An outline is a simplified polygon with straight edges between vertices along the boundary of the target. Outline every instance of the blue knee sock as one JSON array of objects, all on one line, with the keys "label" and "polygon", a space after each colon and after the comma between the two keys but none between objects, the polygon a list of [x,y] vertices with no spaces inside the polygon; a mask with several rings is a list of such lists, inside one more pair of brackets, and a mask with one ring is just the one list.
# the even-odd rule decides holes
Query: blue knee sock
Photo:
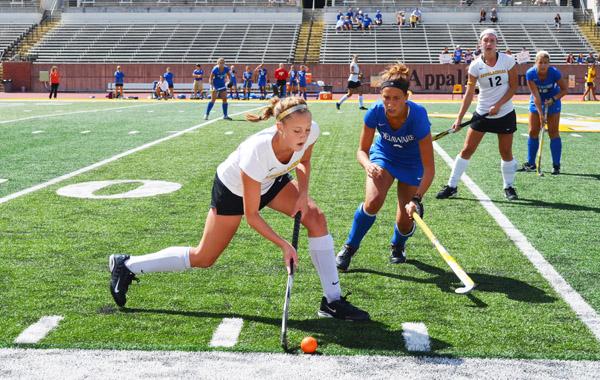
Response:
[{"label": "blue knee sock", "polygon": [[551,139],[550,142],[550,146],[553,164],[554,165],[560,165],[561,156],[562,150],[562,142],[560,137],[556,137],[558,138]]},{"label": "blue knee sock", "polygon": [[406,242],[410,236],[411,237],[414,234],[416,227],[414,223],[413,222],[413,226],[410,232],[406,234],[402,234],[399,230],[397,224],[394,225],[394,233],[391,242],[392,245],[397,246],[404,247]]},{"label": "blue knee sock", "polygon": [[228,115],[228,103],[223,103],[222,106],[224,117],[227,117]]},{"label": "blue knee sock", "polygon": [[353,223],[347,240],[345,244],[353,248],[358,249],[362,240],[375,221],[376,219],[376,215],[369,215],[364,211],[362,202],[355,211]]},{"label": "blue knee sock", "polygon": [[211,111],[214,105],[214,103],[213,102],[209,102],[207,106],[206,115],[210,115],[209,114]]},{"label": "blue knee sock", "polygon": [[528,156],[527,154],[528,159],[528,163],[532,165],[535,164],[536,157],[539,145],[539,139],[530,137],[528,139]]}]

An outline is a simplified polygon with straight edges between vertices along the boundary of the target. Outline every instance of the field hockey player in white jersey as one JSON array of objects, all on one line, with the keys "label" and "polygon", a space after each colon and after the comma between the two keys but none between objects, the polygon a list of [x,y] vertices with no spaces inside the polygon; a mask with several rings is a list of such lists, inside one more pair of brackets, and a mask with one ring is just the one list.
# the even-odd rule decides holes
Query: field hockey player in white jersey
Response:
[{"label": "field hockey player in white jersey", "polygon": [[368,108],[364,107],[363,98],[363,94],[361,81],[362,77],[358,64],[358,55],[352,55],[352,60],[350,66],[350,73],[348,78],[347,87],[347,93],[336,103],[336,107],[338,111],[343,103],[354,94],[358,94],[359,100],[359,109],[364,110]]},{"label": "field hockey player in white jersey", "polygon": [[[140,256],[111,255],[108,262],[111,272],[110,291],[117,305],[125,306],[128,288],[135,276],[144,273],[182,271],[192,268],[207,268],[213,265],[229,244],[238,229],[243,216],[251,227],[280,248],[289,273],[292,260],[295,266],[298,262],[298,255],[292,245],[273,230],[261,216],[260,210],[266,206],[292,217],[299,211],[302,216],[302,223],[308,231],[310,256],[319,276],[324,294],[317,314],[322,317],[329,317],[346,320],[370,320],[369,314],[351,304],[342,296],[335,261],[333,240],[328,231],[326,219],[323,213],[309,196],[310,162],[314,144],[320,134],[320,129],[315,123],[304,99],[297,97],[283,99],[273,98],[261,115],[246,115],[249,121],[256,122],[275,117],[276,121],[274,125],[247,138],[217,169],[213,184],[211,205],[206,218],[202,239],[197,247],[169,247],[158,252]],[[296,179],[292,179],[289,172],[295,169]]]},{"label": "field hockey player in white jersey", "polygon": [[517,71],[514,58],[497,51],[497,32],[493,29],[487,29],[480,33],[479,40],[482,53],[469,67],[467,89],[458,116],[452,127],[457,130],[472,101],[476,84],[478,84],[480,91],[476,112],[472,115],[476,120],[470,126],[462,149],[455,159],[453,167],[448,183],[437,195],[437,199],[445,199],[457,194],[457,186],[462,174],[466,171],[469,161],[486,133],[493,133],[498,135],[498,146],[501,158],[501,169],[504,192],[507,199],[512,201],[518,199],[514,184],[517,162],[513,156],[512,149],[513,135],[516,130],[516,114],[511,100],[517,88]]}]

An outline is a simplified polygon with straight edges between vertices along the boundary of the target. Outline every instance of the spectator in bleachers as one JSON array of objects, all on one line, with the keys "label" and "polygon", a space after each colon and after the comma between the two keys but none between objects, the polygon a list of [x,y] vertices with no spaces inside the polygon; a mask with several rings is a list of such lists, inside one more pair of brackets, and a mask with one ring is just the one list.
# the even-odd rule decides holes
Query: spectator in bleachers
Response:
[{"label": "spectator in bleachers", "polygon": [[378,9],[376,12],[375,16],[375,20],[374,24],[378,26],[383,24],[383,20],[381,11]]},{"label": "spectator in bleachers", "polygon": [[556,30],[559,31],[561,26],[561,17],[559,13],[558,12],[554,18],[554,22]]},{"label": "spectator in bleachers", "polygon": [[415,13],[415,11],[413,11],[410,16],[410,27],[412,28],[416,28],[417,26],[418,21],[418,17]]},{"label": "spectator in bleachers", "polygon": [[593,63],[589,63],[587,72],[585,78],[586,86],[585,84],[585,89],[582,100],[586,102],[588,95],[593,101],[597,101],[596,94],[595,86],[596,70],[596,65]]},{"label": "spectator in bleachers", "polygon": [[[250,66],[246,65],[245,70],[242,75],[243,75],[243,99],[245,100],[249,100],[252,91],[253,79],[253,73],[251,70]],[[233,64],[232,67],[232,72],[233,70]],[[233,73],[232,76],[233,78]]]},{"label": "spectator in bleachers", "polygon": [[175,97],[174,88],[174,84],[173,80],[174,76],[172,72],[170,71],[170,67],[168,67],[167,66],[166,71],[163,75],[164,79],[167,81],[169,88],[169,95],[172,99],[173,98]]},{"label": "spectator in bleachers", "polygon": [[464,54],[464,61],[467,65],[471,63],[473,61],[474,57],[473,53],[471,49],[467,49],[465,53]]},{"label": "spectator in bleachers", "polygon": [[355,14],[355,17],[354,22],[357,26],[357,29],[361,29],[363,20],[364,19],[364,15],[362,11],[362,10],[359,9]]},{"label": "spectator in bleachers", "polygon": [[236,75],[235,66],[231,64],[230,69],[230,79],[228,83],[227,82],[227,87],[229,90],[229,98],[239,100],[239,94],[237,86],[237,79]]},{"label": "spectator in bleachers", "polygon": [[396,15],[396,17],[397,25],[401,27],[405,25],[405,20],[406,22],[404,11],[398,11]]},{"label": "spectator in bleachers", "polygon": [[452,62],[452,54],[449,52],[448,47],[445,47],[440,54],[439,57],[440,64],[448,64]]},{"label": "spectator in bleachers", "polygon": [[255,68],[255,72],[258,85],[261,96],[260,99],[262,100],[266,99],[267,95],[267,87],[268,89],[267,82],[268,84],[267,75],[267,69],[263,67],[262,63]]},{"label": "spectator in bleachers", "polygon": [[576,62],[575,59],[574,55],[571,53],[569,53],[566,59],[566,63],[569,64],[574,64]]},{"label": "spectator in bleachers", "polygon": [[590,64],[595,64],[596,62],[596,58],[594,56],[593,52],[590,52],[586,58],[585,61],[585,63]]},{"label": "spectator in bleachers", "polygon": [[335,25],[336,33],[341,31],[344,30],[344,23],[345,17],[341,18],[339,18],[336,22],[336,27]]},{"label": "spectator in bleachers", "polygon": [[211,98],[209,103],[208,103],[204,119],[208,120],[210,112],[214,106],[217,98],[222,99],[223,120],[232,120],[228,115],[227,90],[226,81],[229,82],[231,77],[230,68],[225,65],[225,59],[220,57],[217,61],[217,65],[214,66],[209,77],[209,82],[211,86]]},{"label": "spectator in bleachers", "polygon": [[203,97],[203,76],[204,72],[200,64],[196,64],[195,69],[193,72],[193,86],[192,99],[202,99]]},{"label": "spectator in bleachers", "polygon": [[453,61],[455,64],[459,64],[462,62],[463,56],[463,51],[460,45],[457,45],[454,52],[453,57]]},{"label": "spectator in bleachers", "polygon": [[418,8],[414,8],[416,9],[412,12],[417,16],[417,23],[421,23],[422,21],[422,13],[420,9]]},{"label": "spectator in bleachers", "polygon": [[342,20],[344,19],[344,15],[342,11],[339,11],[337,15],[336,14],[336,19],[338,22],[341,18]]},{"label": "spectator in bleachers", "polygon": [[298,90],[298,83],[297,72],[295,68],[295,65],[292,64],[288,73],[289,76],[288,89],[287,93],[292,96],[296,94]]},{"label": "spectator in bleachers", "polygon": [[585,59],[583,55],[583,53],[579,53],[579,54],[576,60],[577,64],[583,64],[585,63]]},{"label": "spectator in bleachers", "polygon": [[490,21],[494,23],[494,24],[497,23],[498,19],[497,11],[495,7],[491,9]]},{"label": "spectator in bleachers", "polygon": [[486,21],[487,13],[485,9],[483,8],[481,8],[480,13],[480,17],[479,22],[480,24]]},{"label": "spectator in bleachers", "polygon": [[303,97],[306,101],[307,97],[306,90],[307,85],[307,81],[306,74],[308,73],[308,69],[306,65],[302,65],[301,64],[300,69],[297,73],[298,81],[299,96]]},{"label": "spectator in bleachers", "polygon": [[160,75],[159,81],[156,83],[155,92],[155,99],[161,100],[159,99],[168,99],[169,93],[169,86],[163,75]]},{"label": "spectator in bleachers", "polygon": [[352,60],[350,64],[350,73],[348,78],[347,89],[347,93],[341,98],[339,102],[336,102],[336,107],[339,112],[342,103],[355,94],[359,94],[359,110],[367,110],[363,103],[363,95],[361,83],[362,74],[360,71],[358,64],[358,55],[354,54],[352,57]]},{"label": "spectator in bleachers", "polygon": [[58,98],[57,97],[57,92],[59,87],[60,81],[60,75],[57,66],[53,66],[50,71],[50,83],[51,87],[49,97],[50,100],[54,94],[54,99]]},{"label": "spectator in bleachers", "polygon": [[369,30],[373,27],[371,26],[373,21],[369,16],[368,14],[365,14],[362,23],[362,30],[364,31]]},{"label": "spectator in bleachers", "polygon": [[352,18],[346,16],[344,22],[343,30],[353,30],[353,27]]},{"label": "spectator in bleachers", "polygon": [[284,68],[284,64],[280,63],[278,68],[276,69],[274,73],[278,89],[278,93],[280,98],[284,98],[286,95],[286,88],[287,80],[289,75],[288,71]]},{"label": "spectator in bleachers", "polygon": [[348,8],[348,10],[345,15],[346,17],[352,19],[350,20],[354,19],[355,15],[355,13],[354,13],[352,8],[350,8],[352,7]]},{"label": "spectator in bleachers", "polygon": [[119,98],[119,97],[123,98],[123,96],[124,74],[121,70],[121,66],[117,66],[114,74],[115,94],[115,98]]}]

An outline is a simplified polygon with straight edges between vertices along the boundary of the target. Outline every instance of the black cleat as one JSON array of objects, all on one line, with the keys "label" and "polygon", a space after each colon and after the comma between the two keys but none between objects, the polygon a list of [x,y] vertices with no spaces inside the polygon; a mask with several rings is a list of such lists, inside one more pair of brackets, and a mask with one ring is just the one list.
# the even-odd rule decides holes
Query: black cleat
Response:
[{"label": "black cleat", "polygon": [[518,198],[517,194],[515,189],[511,186],[512,187],[505,188],[504,190],[506,198],[510,201],[517,200]]},{"label": "black cleat", "polygon": [[356,252],[357,250],[353,248],[348,245],[344,245],[342,249],[338,254],[336,257],[336,265],[339,271],[347,271],[353,256]]},{"label": "black cleat", "polygon": [[335,106],[336,104],[336,108],[339,112],[340,108],[340,104],[336,102]]},{"label": "black cleat", "polygon": [[328,318],[332,318],[351,321],[370,321],[370,316],[367,312],[356,307],[346,300],[347,296],[346,297],[342,297],[338,300],[328,303],[325,297],[322,297],[321,305],[317,316]]},{"label": "black cleat", "polygon": [[368,110],[368,108],[363,106],[359,107],[360,110]]},{"label": "black cleat", "polygon": [[516,170],[519,172],[531,172],[536,171],[536,167],[537,168],[535,164],[532,164],[528,162],[525,162],[520,169]]},{"label": "black cleat", "polygon": [[124,263],[131,257],[128,255],[111,255],[109,258],[109,269],[111,272],[110,291],[116,304],[122,308],[126,302],[126,295],[129,286],[134,279],[138,281],[134,273],[129,270]]},{"label": "black cleat", "polygon": [[403,246],[391,245],[390,248],[390,255],[389,259],[391,264],[398,264],[405,263],[406,261],[406,254],[405,247]]},{"label": "black cleat", "polygon": [[560,165],[553,165],[553,169],[551,173],[552,175],[556,175],[560,174]]},{"label": "black cleat", "polygon": [[447,185],[442,189],[442,190],[437,193],[436,198],[439,199],[446,199],[456,195],[457,193],[457,187],[451,187]]},{"label": "black cleat", "polygon": [[224,120],[230,120],[228,121],[234,120],[232,118],[228,116],[224,116],[223,119]]}]

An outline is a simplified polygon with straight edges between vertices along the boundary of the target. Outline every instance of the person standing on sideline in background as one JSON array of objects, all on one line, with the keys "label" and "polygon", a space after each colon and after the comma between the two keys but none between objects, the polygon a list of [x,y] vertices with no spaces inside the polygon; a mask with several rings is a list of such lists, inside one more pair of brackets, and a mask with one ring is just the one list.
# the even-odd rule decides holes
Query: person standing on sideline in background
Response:
[{"label": "person standing on sideline in background", "polygon": [[232,65],[230,67],[230,78],[228,84],[227,82],[227,86],[229,89],[229,94],[231,99],[235,99],[239,100],[239,95],[237,87],[237,81],[235,67],[236,66]]},{"label": "person standing on sideline in background", "polygon": [[[310,256],[320,280],[323,292],[320,307],[317,312],[319,316],[343,320],[366,321],[371,318],[368,313],[352,305],[342,296],[339,278],[335,265],[334,242],[328,230],[326,218],[315,202],[309,195],[309,181],[311,173],[311,159],[314,145],[320,134],[320,129],[314,121],[305,101],[297,96],[281,100],[273,97],[260,116],[250,114],[245,117],[252,122],[264,121],[273,116],[276,120],[275,124],[247,138],[217,168],[213,183],[211,204],[204,225],[202,237],[197,247],[173,246],[143,256],[113,255],[109,256],[109,267],[111,272],[110,291],[115,303],[121,307],[125,305],[130,284],[137,275],[155,272],[170,272],[183,271],[193,268],[209,268],[216,262],[237,232],[243,217],[251,228],[281,249],[284,264],[289,272],[299,264],[297,251],[289,242],[276,233],[261,215],[260,210],[266,206],[289,217],[301,213],[301,222],[307,229]],[[293,169],[297,175],[295,180],[289,174]]]},{"label": "person standing on sideline in background", "polygon": [[585,80],[585,90],[582,101],[586,101],[589,95],[593,101],[597,101],[596,95],[595,84],[596,72],[596,68],[595,64],[591,63],[592,64],[588,64],[588,69],[586,73]]},{"label": "person standing on sideline in background", "polygon": [[415,224],[412,217],[414,211],[423,216],[422,198],[429,188],[433,180],[435,171],[432,140],[430,132],[431,125],[425,108],[409,100],[410,69],[403,64],[399,63],[387,67],[381,75],[381,100],[375,103],[365,114],[363,128],[357,153],[357,159],[366,172],[366,192],[364,202],[359,205],[354,214],[353,222],[347,240],[336,258],[336,264],[339,270],[346,271],[363,238],[374,223],[377,214],[383,206],[389,190],[397,180],[397,201],[396,222],[394,226],[389,259],[392,264],[404,263],[406,259],[405,243],[415,230]]},{"label": "person standing on sideline in background", "polygon": [[289,74],[289,82],[288,93],[290,96],[294,96],[298,91],[298,83],[297,72],[295,68],[295,65],[292,64],[290,67]]},{"label": "person standing on sideline in background", "polygon": [[121,66],[117,66],[114,75],[115,93],[115,97],[117,98],[121,97],[122,99],[124,95],[123,93],[124,79],[124,74],[121,70]]},{"label": "person standing on sideline in background", "polygon": [[[529,131],[527,160],[520,171],[536,171],[536,165],[535,161],[539,145],[539,138],[540,130],[546,121],[550,142],[550,147],[553,164],[553,169],[551,174],[556,175],[560,173],[560,167],[562,147],[562,142],[559,133],[559,127],[561,108],[561,103],[560,99],[568,93],[568,88],[566,79],[562,77],[561,72],[555,67],[550,65],[550,57],[547,51],[539,51],[536,55],[534,66],[527,70],[526,75],[527,84],[531,92],[529,108]],[[547,107],[547,121],[543,118]]]},{"label": "person standing on sideline in background", "polygon": [[278,89],[278,93],[280,98],[284,98],[286,95],[286,88],[288,76],[288,72],[285,68],[283,63],[280,63],[278,68],[276,69],[274,73]]},{"label": "person standing on sideline in background", "polygon": [[245,70],[243,74],[243,97],[245,100],[249,100],[252,89],[253,80],[253,74],[250,68],[250,66],[246,66]]},{"label": "person standing on sideline in background", "polygon": [[261,95],[260,98],[262,100],[266,99],[267,95],[267,70],[262,63],[256,67],[255,71],[257,79],[257,81],[259,89]]},{"label": "person standing on sideline in background", "polygon": [[476,84],[478,84],[480,91],[476,110],[472,117],[476,119],[470,126],[467,132],[463,148],[456,157],[450,177],[447,184],[437,195],[437,199],[445,199],[457,194],[457,187],[462,174],[466,171],[469,161],[486,133],[493,133],[497,135],[501,162],[500,166],[503,179],[503,187],[506,198],[511,201],[518,199],[514,184],[517,162],[513,156],[512,150],[513,134],[517,130],[516,121],[516,114],[511,100],[515,93],[518,86],[517,69],[514,58],[498,51],[497,46],[498,41],[497,32],[493,29],[486,29],[479,35],[479,43],[482,49],[482,54],[469,66],[466,90],[458,116],[452,127],[456,131],[469,107],[473,99]]},{"label": "person standing on sideline in background", "polygon": [[204,72],[200,64],[196,64],[195,69],[193,72],[193,77],[194,79],[193,84],[193,88],[192,99],[202,99],[203,97],[203,78]]},{"label": "person standing on sideline in background", "polygon": [[50,71],[50,81],[51,87],[49,97],[50,100],[54,94],[54,96],[55,100],[57,97],[57,93],[60,83],[60,75],[57,66],[53,66]]},{"label": "person standing on sideline in background", "polygon": [[307,83],[306,75],[308,71],[308,70],[307,66],[301,64],[300,69],[297,73],[298,81],[299,96],[303,97],[303,99],[307,99],[306,91]]},{"label": "person standing on sideline in background", "polygon": [[352,55],[352,60],[350,64],[350,73],[348,78],[347,87],[347,93],[336,103],[336,107],[339,112],[342,104],[349,98],[354,94],[358,94],[359,102],[359,110],[367,110],[363,103],[363,95],[361,82],[362,74],[360,71],[358,64],[358,55]]},{"label": "person standing on sideline in background", "polygon": [[172,72],[170,71],[170,67],[166,67],[166,71],[163,75],[163,76],[169,87],[169,94],[170,98],[174,98],[175,97],[174,88],[174,84],[173,79],[174,81],[174,76]]},{"label": "person standing on sideline in background", "polygon": [[208,120],[210,112],[215,104],[217,97],[222,100],[223,118],[225,120],[232,120],[228,115],[227,91],[226,82],[230,81],[231,76],[229,67],[225,65],[225,59],[220,57],[217,61],[217,65],[214,66],[209,77],[209,82],[211,86],[211,98],[209,104],[208,102],[204,119]]}]

